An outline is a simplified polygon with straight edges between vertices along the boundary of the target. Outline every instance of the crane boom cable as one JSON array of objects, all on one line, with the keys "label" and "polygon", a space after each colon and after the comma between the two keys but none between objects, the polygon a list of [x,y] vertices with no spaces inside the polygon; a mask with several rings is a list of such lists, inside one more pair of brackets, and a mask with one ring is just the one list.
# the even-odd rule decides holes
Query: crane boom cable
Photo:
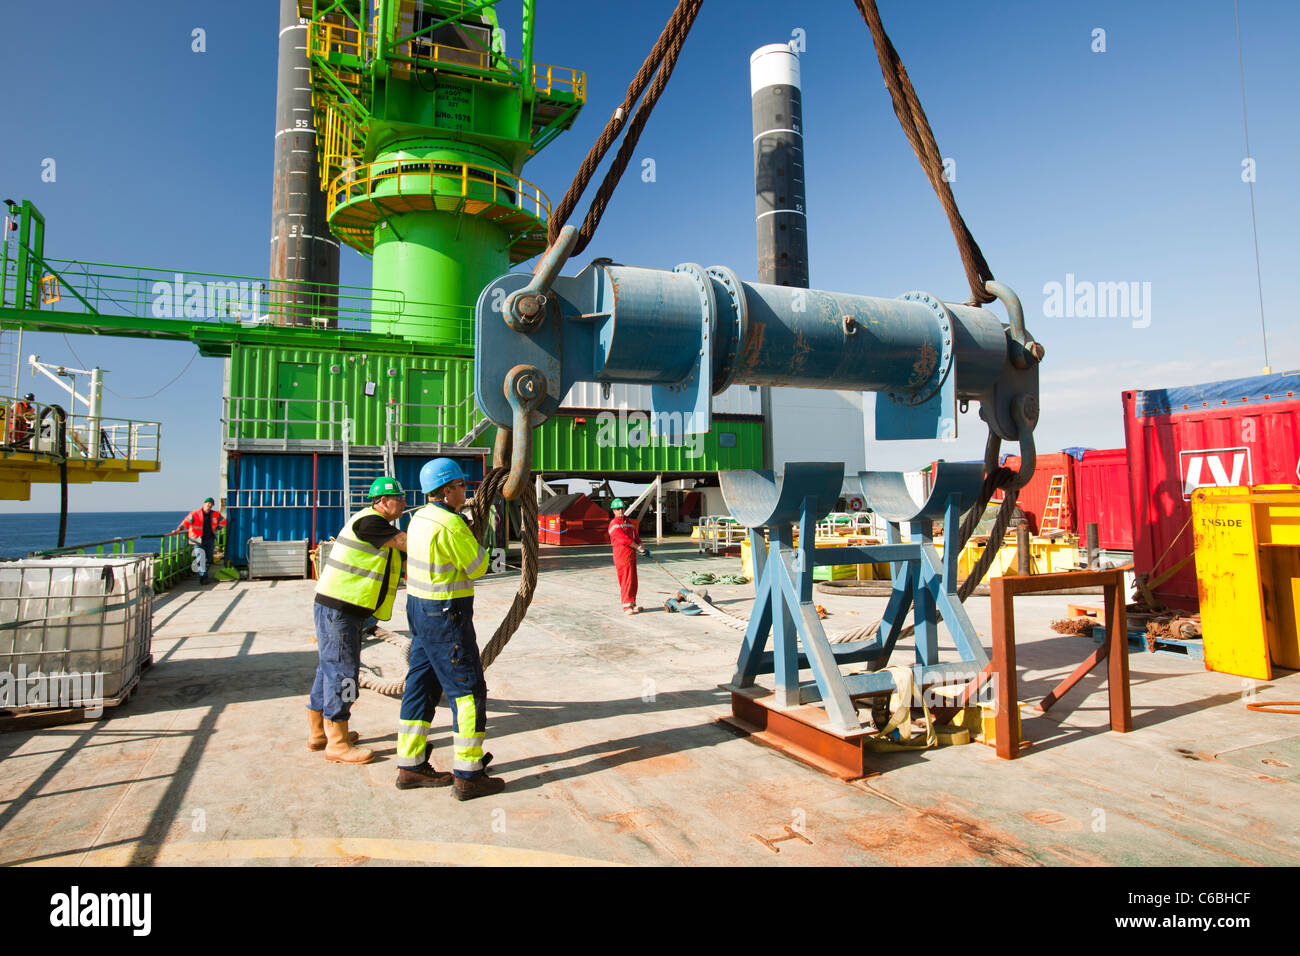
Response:
[{"label": "crane boom cable", "polygon": [[[1254,179],[1254,169],[1247,181],[1250,200],[1252,230],[1254,245],[1263,347],[1265,367],[1269,366],[1268,350],[1262,289],[1262,275],[1253,189]],[[1238,53],[1243,119],[1243,127],[1247,160],[1253,162],[1249,142],[1246,95],[1244,75],[1244,56],[1242,50],[1238,0],[1234,0],[1234,18]]]},{"label": "crane boom cable", "polygon": [[854,0],[871,33],[887,90],[890,94],[894,110],[906,135],[950,222],[971,290],[970,304],[979,305],[994,302],[996,298],[986,290],[985,283],[995,277],[958,209],[935,137],[902,61],[885,31],[875,0]]}]

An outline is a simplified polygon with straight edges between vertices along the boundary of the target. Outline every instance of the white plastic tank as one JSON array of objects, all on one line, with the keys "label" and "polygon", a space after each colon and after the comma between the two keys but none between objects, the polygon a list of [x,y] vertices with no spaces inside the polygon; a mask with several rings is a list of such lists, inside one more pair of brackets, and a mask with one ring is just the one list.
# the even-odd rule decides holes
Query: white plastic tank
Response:
[{"label": "white plastic tank", "polygon": [[[151,650],[152,555],[103,557],[65,556],[0,563],[0,709],[25,711],[24,701],[33,699],[26,691],[51,675],[74,675],[93,680],[101,701],[111,703],[131,688]],[[78,706],[78,701],[42,701],[41,706]]]}]

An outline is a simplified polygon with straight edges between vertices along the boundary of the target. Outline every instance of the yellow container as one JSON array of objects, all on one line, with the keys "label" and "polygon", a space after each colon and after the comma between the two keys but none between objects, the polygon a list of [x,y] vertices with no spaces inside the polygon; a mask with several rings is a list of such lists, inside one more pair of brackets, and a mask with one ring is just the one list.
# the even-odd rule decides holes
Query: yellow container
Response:
[{"label": "yellow container", "polygon": [[[1079,553],[1076,541],[1038,537],[1030,537],[1031,573],[1041,574],[1077,570]],[[1010,572],[1015,574],[1018,564],[1018,551],[1015,535],[1009,535],[1005,539],[986,577],[998,577]],[[958,578],[964,580],[982,555],[984,545],[970,541],[963,549],[958,561]],[[944,546],[941,538],[935,541],[936,551],[942,556]]]},{"label": "yellow container", "polygon": [[1300,604],[1300,485],[1265,485],[1249,487],[1199,489],[1192,494],[1192,521],[1206,669],[1262,680],[1272,680],[1272,666],[1300,670],[1300,629],[1297,625],[1297,608]]},{"label": "yellow container", "polygon": [[[839,580],[857,578],[866,580],[871,578],[860,578],[860,568],[884,568],[882,578],[889,579],[888,563],[873,565],[859,565],[851,564],[827,566],[820,566],[814,570],[814,579],[819,580]],[[819,548],[846,547],[858,546],[866,544],[866,538],[859,536],[837,536],[833,537],[818,537],[814,545]],[[741,555],[742,573],[753,580],[751,542],[747,536],[741,543]],[[796,546],[798,542],[797,531],[793,539]]]},{"label": "yellow container", "polygon": [[880,563],[860,564],[856,566],[857,580],[868,581],[889,581],[891,577],[891,566],[888,562]]},{"label": "yellow container", "polygon": [[[1033,573],[1050,573],[1077,569],[1079,552],[1076,542],[1035,537],[1030,542]],[[837,580],[848,579],[889,581],[891,564],[883,562],[870,564],[840,565],[817,569],[816,580]],[[994,561],[987,577],[1001,576],[1009,570],[1014,572],[1017,566],[1017,547],[1014,537],[1008,536]],[[959,579],[965,579],[982,553],[982,544],[968,543],[959,558]],[[844,547],[864,545],[867,540],[861,536],[838,536],[834,537],[818,537],[815,544],[819,548]],[[742,573],[753,579],[750,543],[747,536],[741,543]],[[939,555],[943,554],[943,540],[939,539],[933,543]],[[798,537],[797,532],[793,538],[797,545]]]}]

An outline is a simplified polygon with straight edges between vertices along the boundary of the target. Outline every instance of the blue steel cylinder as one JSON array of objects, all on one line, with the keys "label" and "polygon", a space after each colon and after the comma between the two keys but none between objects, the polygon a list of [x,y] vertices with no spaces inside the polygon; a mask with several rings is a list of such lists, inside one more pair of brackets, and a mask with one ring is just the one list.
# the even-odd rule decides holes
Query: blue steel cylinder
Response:
[{"label": "blue steel cylinder", "polygon": [[[946,304],[952,330],[946,339],[934,306],[908,301],[753,283],[740,283],[747,320],[743,339],[729,365],[724,363],[721,373],[733,384],[863,390],[904,393],[920,389],[941,369],[946,355],[958,358],[958,397],[972,397],[995,382],[1006,361],[1006,336],[999,321],[986,310]],[[726,331],[736,326],[739,305],[716,278],[711,278],[711,301],[703,301],[698,283],[689,273],[610,265],[603,268],[608,317],[599,328],[596,372],[599,380],[674,383],[686,377],[700,350],[702,316],[715,338],[711,348],[716,356],[726,351]]]},{"label": "blue steel cylinder", "polygon": [[655,414],[679,416],[690,434],[709,430],[709,398],[732,384],[877,392],[877,436],[889,438],[952,437],[961,401],[978,400],[985,419],[1000,437],[1018,440],[1017,402],[1023,401],[1022,417],[1036,420],[1037,366],[1012,360],[1018,346],[997,316],[985,309],[945,302],[923,291],[885,298],[741,281],[730,269],[684,264],[671,272],[596,261],[576,277],[556,276],[547,295],[545,316],[524,330],[512,327],[493,304],[524,288],[529,279],[520,273],[503,276],[483,290],[478,302],[475,390],[480,407],[493,423],[511,428],[516,414],[502,388],[518,365],[538,376],[542,398],[530,414],[534,427],[556,411],[560,399],[576,381],[650,384]]},{"label": "blue steel cylinder", "polygon": [[[611,317],[601,325],[597,334],[596,373],[602,378],[632,383],[676,383],[688,375],[697,358],[702,318],[699,284],[685,273],[622,266],[605,268],[603,295]],[[624,303],[636,303],[637,312],[646,303],[653,303],[656,320],[647,324],[636,321],[634,334],[626,334],[618,324],[619,312]]]},{"label": "blue steel cylinder", "polygon": [[[913,302],[749,283],[744,284],[749,314],[749,331],[740,356],[735,381],[742,384],[886,391],[922,385],[934,370],[943,351],[942,337],[930,310]],[[927,355],[937,359],[924,369]]]}]

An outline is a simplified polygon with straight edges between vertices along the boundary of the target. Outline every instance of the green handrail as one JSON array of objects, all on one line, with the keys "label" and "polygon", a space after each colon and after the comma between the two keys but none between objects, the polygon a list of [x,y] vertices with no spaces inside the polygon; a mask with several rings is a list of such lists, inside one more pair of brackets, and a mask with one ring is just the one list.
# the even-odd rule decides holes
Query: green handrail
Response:
[{"label": "green handrail", "polygon": [[[88,555],[104,556],[141,554],[154,556],[153,579],[154,593],[161,593],[173,587],[190,569],[192,561],[192,551],[185,532],[169,532],[158,534],[144,534],[128,537],[121,537],[31,552],[28,557],[54,557],[62,555]],[[136,551],[136,541],[145,539],[158,541],[157,550]],[[226,544],[226,528],[221,528],[217,533],[214,550],[224,552]]]}]

